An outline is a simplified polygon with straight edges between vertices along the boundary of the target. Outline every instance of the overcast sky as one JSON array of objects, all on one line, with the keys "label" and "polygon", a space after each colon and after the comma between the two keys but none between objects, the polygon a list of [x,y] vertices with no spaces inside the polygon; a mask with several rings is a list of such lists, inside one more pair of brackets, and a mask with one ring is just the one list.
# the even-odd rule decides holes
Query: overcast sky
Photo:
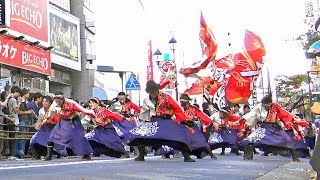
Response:
[{"label": "overcast sky", "polygon": [[[150,38],[152,40],[154,52],[158,47],[162,53],[170,52],[168,41],[174,36],[178,43],[176,44],[177,52],[176,58],[178,69],[182,68],[183,64],[187,66],[197,60],[201,59],[202,54],[199,42],[199,37],[200,11],[202,11],[205,19],[218,41],[218,57],[222,57],[231,52],[237,51],[243,42],[244,29],[248,29],[259,35],[264,43],[267,52],[266,59],[266,67],[270,68],[270,73],[273,77],[278,74],[286,74],[290,75],[300,73],[305,73],[309,67],[302,50],[295,41],[291,40],[307,30],[302,21],[305,17],[304,6],[304,1],[278,0],[196,0],[141,0],[143,7],[140,4],[138,0],[113,0],[101,1],[96,0],[96,4],[97,10],[96,14],[97,30],[96,40],[97,50],[97,63],[104,65],[128,65],[134,68],[135,73],[139,73],[141,77],[145,77],[147,57],[147,43]],[[227,45],[230,42],[232,45],[230,49]],[[154,69],[157,77],[158,70]],[[231,36],[226,36],[229,31]]]}]

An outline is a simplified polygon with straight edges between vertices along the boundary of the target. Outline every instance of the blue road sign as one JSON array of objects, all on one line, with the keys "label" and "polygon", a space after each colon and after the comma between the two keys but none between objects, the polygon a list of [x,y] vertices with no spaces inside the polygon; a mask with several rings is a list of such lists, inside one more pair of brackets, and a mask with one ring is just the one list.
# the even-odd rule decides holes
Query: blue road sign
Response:
[{"label": "blue road sign", "polygon": [[125,87],[127,91],[128,90],[140,90],[141,88],[139,81],[137,80],[135,75],[132,73],[129,78],[127,82]]}]

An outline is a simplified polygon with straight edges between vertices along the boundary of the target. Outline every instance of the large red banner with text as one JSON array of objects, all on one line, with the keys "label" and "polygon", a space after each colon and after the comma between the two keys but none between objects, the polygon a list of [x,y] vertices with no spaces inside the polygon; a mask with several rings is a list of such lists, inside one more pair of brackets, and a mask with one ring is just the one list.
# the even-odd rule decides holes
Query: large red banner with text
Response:
[{"label": "large red banner with text", "polygon": [[47,75],[50,75],[51,71],[51,65],[50,52],[36,47],[13,40],[13,39],[2,36],[0,36],[0,63],[6,64],[12,66],[28,70]]},{"label": "large red banner with text", "polygon": [[153,77],[153,61],[152,56],[153,58],[152,49],[151,39],[148,43],[148,58],[147,73],[147,81],[155,79]]},{"label": "large red banner with text", "polygon": [[48,6],[48,1],[46,0],[11,0],[11,4],[10,29],[29,36],[37,39],[44,42],[48,42],[48,10],[47,12]]}]

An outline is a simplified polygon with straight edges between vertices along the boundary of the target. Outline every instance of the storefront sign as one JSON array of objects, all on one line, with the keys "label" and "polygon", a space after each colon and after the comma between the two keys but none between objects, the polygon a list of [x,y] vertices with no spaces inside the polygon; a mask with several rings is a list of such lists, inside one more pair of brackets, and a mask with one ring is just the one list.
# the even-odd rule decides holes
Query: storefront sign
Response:
[{"label": "storefront sign", "polygon": [[50,4],[51,4],[55,6],[68,12],[70,12],[70,0],[50,0]]},{"label": "storefront sign", "polygon": [[3,36],[0,36],[0,63],[6,64],[12,66],[28,70],[43,74],[50,75],[51,68],[50,53],[50,52],[35,47],[30,45],[25,44]]},{"label": "storefront sign", "polygon": [[11,6],[10,29],[12,30],[21,33],[36,39],[44,42],[48,42],[48,25],[47,20],[48,14],[47,9],[48,5],[48,1],[46,0],[11,0]]},{"label": "storefront sign", "polygon": [[50,45],[55,48],[50,52],[54,57],[52,62],[69,68],[77,70],[81,70],[80,42],[80,23],[79,19],[51,5],[49,7],[50,31]]},{"label": "storefront sign", "polygon": [[160,70],[163,74],[164,72],[164,74],[169,72],[169,70],[173,70],[175,66],[173,62],[171,61],[162,61],[160,65]]}]

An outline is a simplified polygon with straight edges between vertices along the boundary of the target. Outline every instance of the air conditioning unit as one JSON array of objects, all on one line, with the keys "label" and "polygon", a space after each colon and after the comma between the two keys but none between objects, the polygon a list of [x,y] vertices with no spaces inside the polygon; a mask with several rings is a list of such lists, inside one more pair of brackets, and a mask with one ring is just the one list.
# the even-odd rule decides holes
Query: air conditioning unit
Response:
[{"label": "air conditioning unit", "polygon": [[87,53],[86,58],[88,61],[96,60],[96,55],[94,54],[88,54]]}]

